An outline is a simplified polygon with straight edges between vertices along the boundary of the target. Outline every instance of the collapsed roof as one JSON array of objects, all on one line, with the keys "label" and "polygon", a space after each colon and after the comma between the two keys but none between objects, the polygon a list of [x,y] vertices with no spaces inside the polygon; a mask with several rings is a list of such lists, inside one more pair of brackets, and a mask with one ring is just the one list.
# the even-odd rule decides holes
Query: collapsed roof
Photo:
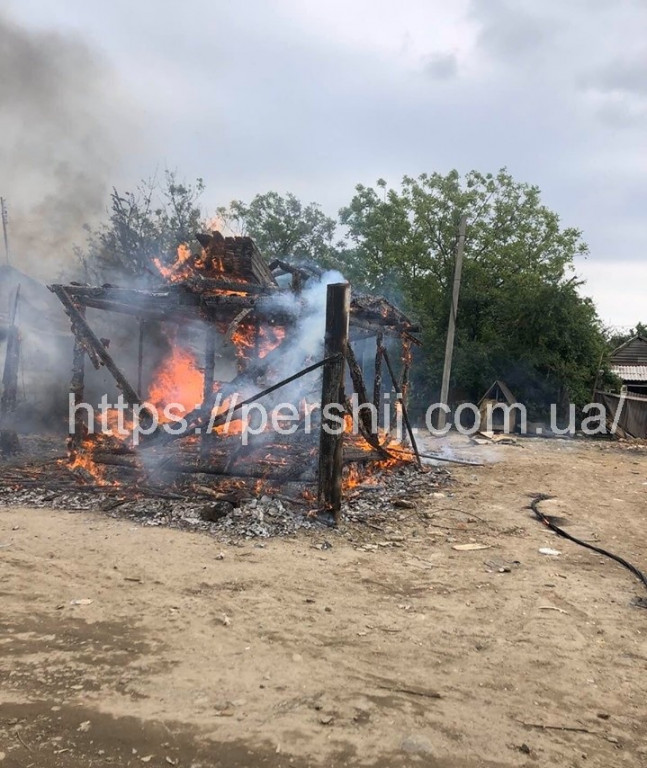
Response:
[{"label": "collapsed roof", "polygon": [[[150,290],[121,287],[109,284],[90,286],[77,283],[49,286],[60,298],[63,294],[83,306],[132,315],[151,320],[186,322],[197,320],[221,324],[229,329],[243,314],[246,318],[289,326],[297,320],[300,314],[299,292],[312,274],[302,267],[295,267],[278,260],[267,265],[253,240],[248,237],[225,237],[215,230],[210,234],[200,234],[196,236],[202,247],[199,253],[192,253],[186,245],[179,247],[177,261],[169,265],[156,262],[164,283]],[[358,294],[352,298],[350,315],[351,339],[380,334],[408,337],[413,343],[419,343],[414,335],[419,329],[411,320],[384,297]],[[287,272],[300,277],[289,286],[281,288],[276,277]]]}]

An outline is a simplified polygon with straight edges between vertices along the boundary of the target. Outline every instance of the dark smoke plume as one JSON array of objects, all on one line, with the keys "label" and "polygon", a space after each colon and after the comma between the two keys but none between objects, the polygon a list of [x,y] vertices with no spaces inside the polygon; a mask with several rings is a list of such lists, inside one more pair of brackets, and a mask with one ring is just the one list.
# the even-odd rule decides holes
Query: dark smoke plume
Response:
[{"label": "dark smoke plume", "polygon": [[109,69],[95,52],[77,38],[53,32],[27,30],[0,13],[0,194],[8,201],[10,245],[13,265],[41,280],[49,280],[71,270],[74,264],[73,246],[84,242],[83,224],[94,222],[105,210],[109,177],[114,171],[120,139],[130,128],[125,124],[128,113],[120,90]]}]

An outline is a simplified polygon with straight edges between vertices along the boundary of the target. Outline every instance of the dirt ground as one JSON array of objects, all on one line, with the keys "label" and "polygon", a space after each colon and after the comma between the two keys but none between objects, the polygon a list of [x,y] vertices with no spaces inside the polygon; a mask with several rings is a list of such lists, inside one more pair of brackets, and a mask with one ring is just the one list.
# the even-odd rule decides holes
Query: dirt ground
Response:
[{"label": "dirt ground", "polygon": [[[445,493],[410,499],[413,509],[398,508],[391,526],[355,525],[282,539],[226,545],[207,535],[137,525],[100,514],[0,508],[0,764],[1,768],[125,766],[385,766],[435,766],[442,768],[530,766],[647,766],[647,610],[637,604],[647,593],[631,574],[613,562],[553,535],[525,509],[532,492],[555,494],[541,509],[564,518],[565,529],[625,557],[647,571],[647,449],[584,441],[525,440],[513,445],[473,449],[494,462],[482,467],[452,467],[455,482]],[[488,549],[456,551],[455,544],[487,544]],[[556,548],[560,555],[540,554],[540,547]]]}]

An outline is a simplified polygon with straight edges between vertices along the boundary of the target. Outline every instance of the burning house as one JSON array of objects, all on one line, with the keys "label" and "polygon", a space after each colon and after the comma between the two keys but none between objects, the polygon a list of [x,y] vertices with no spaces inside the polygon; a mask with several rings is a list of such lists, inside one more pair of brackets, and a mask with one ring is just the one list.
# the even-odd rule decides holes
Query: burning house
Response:
[{"label": "burning house", "polygon": [[[71,466],[87,480],[100,486],[123,483],[143,487],[173,489],[181,494],[255,492],[271,489],[314,502],[320,508],[339,514],[343,484],[351,484],[372,468],[411,462],[418,455],[406,408],[412,345],[418,344],[415,324],[382,297],[353,295],[341,276],[278,260],[267,265],[250,237],[225,237],[215,232],[198,236],[199,250],[181,246],[174,264],[157,263],[161,282],[152,288],[53,284],[49,286],[68,316],[74,338],[70,389],[75,418],[69,441]],[[87,408],[88,361],[93,369],[108,371],[125,406],[100,407],[101,428],[97,428],[98,413]],[[124,319],[129,331],[112,340],[94,330],[100,324],[105,334],[107,316]],[[389,429],[391,416],[407,428],[411,449],[393,439]],[[364,366],[354,350],[372,344],[371,365]],[[369,387],[366,368],[373,374]]]}]

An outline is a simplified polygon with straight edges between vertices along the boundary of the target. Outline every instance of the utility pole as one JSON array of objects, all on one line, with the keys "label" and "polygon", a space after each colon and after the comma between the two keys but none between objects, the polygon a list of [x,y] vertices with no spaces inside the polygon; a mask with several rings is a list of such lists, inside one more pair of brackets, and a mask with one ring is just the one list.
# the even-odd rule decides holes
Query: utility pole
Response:
[{"label": "utility pole", "polygon": [[[448,398],[454,343],[456,319],[460,289],[464,248],[467,221],[467,217],[464,213],[460,218],[457,248],[456,251],[452,301],[449,318],[445,354],[440,400],[441,404],[448,405]],[[446,414],[444,409],[440,409],[438,417],[438,429],[443,430],[446,424]]]},{"label": "utility pole", "polygon": [[8,235],[8,231],[7,227],[8,223],[8,215],[4,197],[0,197],[0,209],[2,221],[4,242],[6,264],[9,265],[10,263],[9,250]]}]

